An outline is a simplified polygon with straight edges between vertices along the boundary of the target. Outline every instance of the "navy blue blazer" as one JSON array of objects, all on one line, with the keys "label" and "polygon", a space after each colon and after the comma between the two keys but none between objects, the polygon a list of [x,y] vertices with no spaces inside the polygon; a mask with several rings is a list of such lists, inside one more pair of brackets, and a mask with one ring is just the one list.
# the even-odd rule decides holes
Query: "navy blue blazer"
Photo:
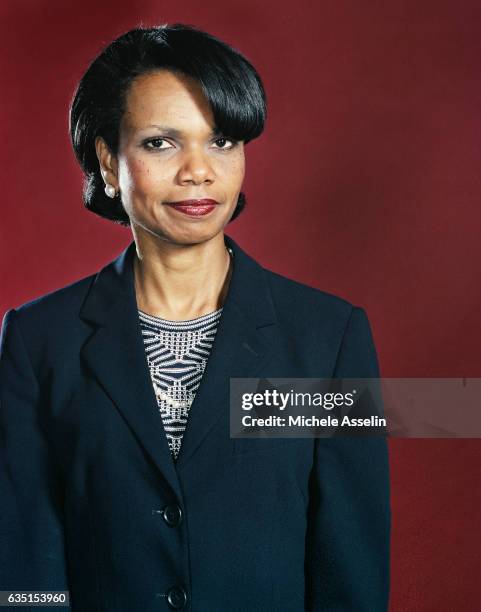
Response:
[{"label": "navy blue blazer", "polygon": [[99,272],[9,311],[3,319],[0,356],[1,444],[0,590],[69,590],[74,612],[153,612],[176,609],[198,612],[382,612],[388,607],[390,512],[387,442],[382,438],[296,439],[232,439],[229,432],[229,377],[378,377],[378,363],[366,311],[336,297],[263,268],[227,235],[224,242],[234,250],[233,274],[212,351],[192,406],[177,463],[171,457],[153,389],[139,325],[133,275],[134,242]]}]

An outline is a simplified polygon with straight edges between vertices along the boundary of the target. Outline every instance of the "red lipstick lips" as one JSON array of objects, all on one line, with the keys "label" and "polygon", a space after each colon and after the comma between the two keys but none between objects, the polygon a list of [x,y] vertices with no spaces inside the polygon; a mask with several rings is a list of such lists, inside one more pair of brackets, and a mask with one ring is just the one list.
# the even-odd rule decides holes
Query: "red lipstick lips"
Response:
[{"label": "red lipstick lips", "polygon": [[167,205],[184,214],[195,217],[203,216],[209,214],[218,204],[218,202],[209,198],[204,199],[193,199],[174,202],[166,202]]}]

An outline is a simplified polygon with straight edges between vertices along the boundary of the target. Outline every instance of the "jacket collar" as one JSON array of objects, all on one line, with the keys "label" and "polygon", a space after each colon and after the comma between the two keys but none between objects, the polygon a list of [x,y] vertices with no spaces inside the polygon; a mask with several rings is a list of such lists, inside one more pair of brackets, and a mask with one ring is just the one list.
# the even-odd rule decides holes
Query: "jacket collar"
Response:
[{"label": "jacket collar", "polygon": [[274,325],[276,321],[274,306],[265,270],[228,236],[224,235],[225,244],[234,252],[233,269],[228,292],[208,362],[190,410],[177,463],[172,460],[149,373],[139,322],[135,289],[133,263],[136,252],[135,241],[131,242],[118,257],[103,268],[95,277],[80,311],[80,317],[96,326],[94,331],[82,348],[82,357],[125,420],[131,431],[176,492],[180,494],[177,472],[187,464],[201,445],[210,430],[223,415],[228,421],[230,377],[253,377],[265,361],[272,347],[268,334],[258,330]]}]

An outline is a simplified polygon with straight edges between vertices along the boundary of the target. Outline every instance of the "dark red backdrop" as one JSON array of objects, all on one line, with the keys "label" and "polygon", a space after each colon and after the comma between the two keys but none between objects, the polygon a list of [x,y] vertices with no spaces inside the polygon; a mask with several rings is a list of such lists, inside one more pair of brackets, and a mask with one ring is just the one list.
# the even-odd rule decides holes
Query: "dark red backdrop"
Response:
[{"label": "dark red backdrop", "polygon": [[[1,150],[2,194],[0,316],[5,310],[91,273],[115,256],[132,239],[128,231],[85,212],[81,203],[81,176],[69,148],[66,111],[78,77],[103,44],[130,27],[178,21],[194,24],[227,40],[250,57],[264,78],[270,105],[265,136],[248,146],[247,209],[226,231],[268,268],[341,296],[366,308],[372,324],[384,377],[481,377],[479,238],[481,234],[480,116],[481,6],[478,0],[396,0],[262,1],[151,2],[3,0],[2,7],[2,67]],[[481,600],[480,567],[481,441],[475,440],[390,440],[393,485],[392,612],[440,611],[473,612]],[[267,221],[274,204],[280,212]]]}]

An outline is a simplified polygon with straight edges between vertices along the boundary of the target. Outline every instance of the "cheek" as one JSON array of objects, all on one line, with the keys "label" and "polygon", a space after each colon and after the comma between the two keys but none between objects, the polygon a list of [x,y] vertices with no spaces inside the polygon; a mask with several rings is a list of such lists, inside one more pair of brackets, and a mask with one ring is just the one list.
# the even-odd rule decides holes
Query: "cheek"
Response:
[{"label": "cheek", "polygon": [[159,168],[159,164],[155,164],[150,161],[140,157],[132,157],[122,161],[119,165],[119,178],[120,188],[123,193],[127,193],[141,195],[147,195],[153,191],[158,190],[162,183],[163,179]]},{"label": "cheek", "polygon": [[225,164],[223,170],[224,175],[227,181],[232,187],[234,189],[239,188],[244,178],[245,170],[245,161],[243,156],[239,156],[229,160]]}]

